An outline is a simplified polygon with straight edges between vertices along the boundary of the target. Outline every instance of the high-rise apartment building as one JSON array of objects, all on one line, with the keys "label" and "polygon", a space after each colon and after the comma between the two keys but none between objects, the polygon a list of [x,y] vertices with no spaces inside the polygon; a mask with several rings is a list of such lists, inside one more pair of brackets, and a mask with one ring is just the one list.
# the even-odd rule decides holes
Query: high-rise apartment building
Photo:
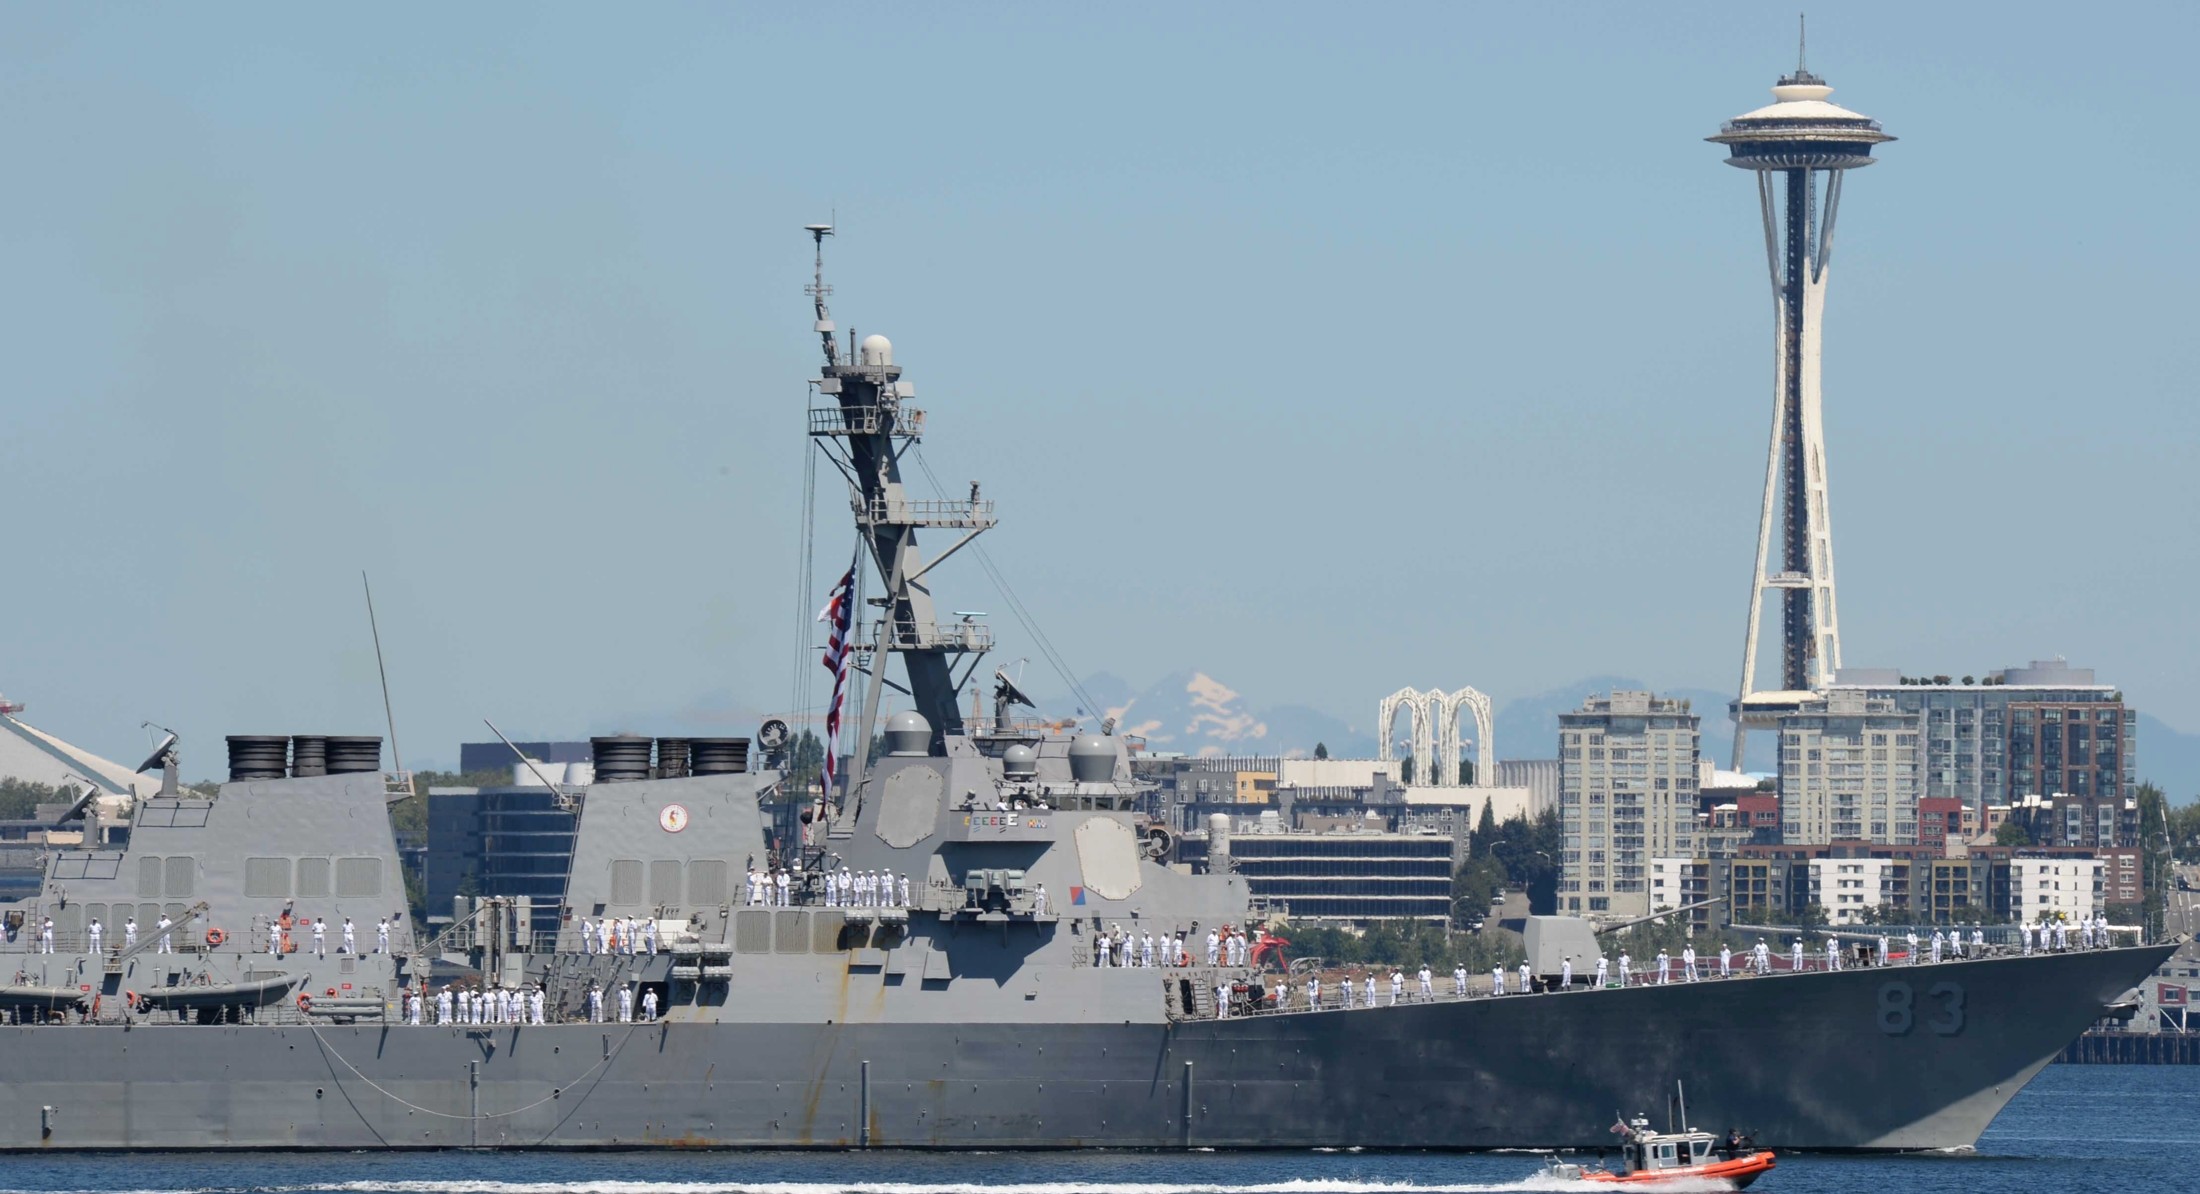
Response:
[{"label": "high-rise apartment building", "polygon": [[1861,691],[1866,698],[1892,701],[1898,711],[1923,717],[1923,796],[1960,798],[1968,809],[1981,810],[1988,804],[2010,804],[2027,795],[2136,796],[2136,717],[2114,687],[2097,682],[2093,671],[2055,659],[1990,673],[1969,685],[1934,676],[1933,682],[1908,682],[1894,669],[1841,668],[1828,692]]},{"label": "high-rise apartment building", "polygon": [[1779,797],[1783,843],[1825,843],[1849,840],[1908,845],[1918,842],[1917,810],[1920,797],[1921,716],[1900,711],[1894,701],[1851,690],[1836,690],[1825,697],[1804,703],[1780,719]]},{"label": "high-rise apartment building", "polygon": [[1614,692],[1608,697],[1590,696],[1578,711],[1560,714],[1560,813],[1563,838],[1559,897],[1564,911],[1629,916],[1649,913],[1649,861],[1654,857],[1691,857],[1696,851],[1699,722],[1686,701],[1640,692]]}]

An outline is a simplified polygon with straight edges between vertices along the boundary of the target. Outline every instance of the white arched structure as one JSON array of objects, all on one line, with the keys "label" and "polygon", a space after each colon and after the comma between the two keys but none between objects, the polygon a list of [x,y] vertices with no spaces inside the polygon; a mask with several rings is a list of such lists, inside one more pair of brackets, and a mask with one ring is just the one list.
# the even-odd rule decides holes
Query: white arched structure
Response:
[{"label": "white arched structure", "polygon": [[1427,760],[1434,756],[1434,719],[1430,714],[1430,696],[1441,697],[1441,693],[1423,693],[1409,686],[1383,699],[1379,705],[1378,726],[1378,761],[1395,762],[1393,723],[1399,709],[1404,706],[1411,714],[1409,745],[1410,754],[1425,769]]},{"label": "white arched structure", "polygon": [[1421,772],[1422,786],[1459,787],[1457,764],[1461,754],[1460,715],[1468,711],[1474,716],[1475,787],[1488,787],[1494,783],[1496,760],[1492,707],[1489,697],[1468,686],[1447,694],[1438,688],[1424,691],[1408,687],[1385,697],[1378,706],[1378,761],[1396,761],[1392,724],[1401,707],[1411,712],[1410,752]]},{"label": "white arched structure", "polygon": [[[1459,786],[1457,764],[1462,754],[1459,730],[1461,712],[1471,712],[1474,719],[1474,787],[1493,786],[1497,759],[1493,743],[1494,735],[1492,705],[1487,696],[1470,687],[1463,687],[1442,698],[1442,706],[1439,712],[1437,754],[1444,764],[1437,780],[1437,786]],[[1431,705],[1443,694],[1431,692]]]}]

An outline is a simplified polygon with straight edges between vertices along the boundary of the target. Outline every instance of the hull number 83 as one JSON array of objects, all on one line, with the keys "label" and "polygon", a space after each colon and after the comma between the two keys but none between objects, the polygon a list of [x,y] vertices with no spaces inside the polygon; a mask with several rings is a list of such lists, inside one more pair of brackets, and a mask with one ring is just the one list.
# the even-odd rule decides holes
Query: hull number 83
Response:
[{"label": "hull number 83", "polygon": [[1936,1035],[1949,1036],[1960,1034],[1966,1025],[1965,992],[1961,983],[1939,982],[1927,987],[1921,997],[1909,982],[1893,981],[1879,986],[1877,1001],[1877,1021],[1881,1032],[1893,1036],[1907,1035],[1920,1024]]}]

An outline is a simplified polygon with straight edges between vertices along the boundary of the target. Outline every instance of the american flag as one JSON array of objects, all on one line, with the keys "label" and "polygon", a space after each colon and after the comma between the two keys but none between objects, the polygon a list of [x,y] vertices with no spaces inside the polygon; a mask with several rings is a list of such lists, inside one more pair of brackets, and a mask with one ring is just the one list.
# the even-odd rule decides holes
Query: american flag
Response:
[{"label": "american flag", "polygon": [[838,744],[849,664],[855,566],[851,566],[833,589],[830,598],[816,620],[830,623],[829,640],[822,659],[823,666],[834,675],[833,687],[826,717],[827,731],[823,767],[823,785],[826,798],[831,800],[836,779]]}]

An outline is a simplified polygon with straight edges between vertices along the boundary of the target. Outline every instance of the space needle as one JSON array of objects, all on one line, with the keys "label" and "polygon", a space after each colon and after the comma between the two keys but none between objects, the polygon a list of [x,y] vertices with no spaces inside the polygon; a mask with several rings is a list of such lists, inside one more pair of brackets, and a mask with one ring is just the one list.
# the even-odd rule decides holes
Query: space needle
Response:
[{"label": "space needle", "polygon": [[[1776,321],[1773,419],[1740,686],[1732,711],[1736,724],[1732,767],[1741,769],[1747,729],[1767,728],[1825,686],[1841,663],[1820,392],[1820,367],[1824,297],[1835,222],[1846,171],[1873,164],[1872,147],[1894,139],[1876,121],[1828,102],[1832,87],[1807,69],[1800,48],[1797,68],[1771,88],[1775,102],[1731,119],[1709,141],[1728,147],[1727,164],[1756,173]],[[1761,618],[1769,591],[1780,595],[1781,663],[1778,690],[1758,688],[1757,665]]]}]

